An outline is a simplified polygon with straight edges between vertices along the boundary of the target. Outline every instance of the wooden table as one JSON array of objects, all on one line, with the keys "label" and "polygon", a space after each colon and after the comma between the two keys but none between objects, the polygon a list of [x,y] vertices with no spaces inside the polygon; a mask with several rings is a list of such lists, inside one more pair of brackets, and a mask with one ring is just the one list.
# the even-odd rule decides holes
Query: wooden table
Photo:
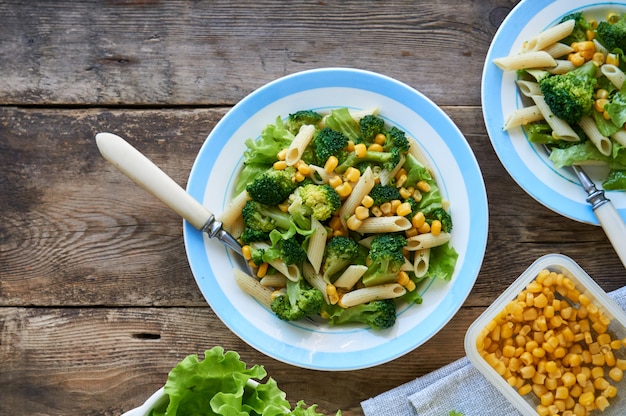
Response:
[{"label": "wooden table", "polygon": [[[215,345],[239,352],[244,362],[264,365],[292,401],[303,399],[329,415],[342,408],[345,415],[362,415],[360,402],[425,374],[464,356],[463,338],[468,325],[535,259],[547,253],[562,253],[576,260],[607,292],[623,286],[626,273],[601,229],[560,217],[531,198],[510,178],[494,153],[481,116],[480,79],[486,51],[499,24],[517,2],[513,0],[453,0],[366,2],[195,1],[28,2],[0,0],[0,385],[0,415],[117,415],[138,405],[163,384],[170,369],[187,354],[198,354]],[[460,311],[442,331],[423,346],[387,364],[359,371],[331,373],[297,368],[272,359],[249,347],[223,325],[200,294],[188,265],[182,237],[182,221],[165,206],[133,184],[100,156],[93,137],[99,130],[121,133],[184,187],[198,150],[213,127],[234,104],[264,83],[301,70],[330,66],[349,66],[380,72],[413,86],[437,103],[463,131],[481,166],[489,200],[490,227],[486,254],[476,285]]]}]

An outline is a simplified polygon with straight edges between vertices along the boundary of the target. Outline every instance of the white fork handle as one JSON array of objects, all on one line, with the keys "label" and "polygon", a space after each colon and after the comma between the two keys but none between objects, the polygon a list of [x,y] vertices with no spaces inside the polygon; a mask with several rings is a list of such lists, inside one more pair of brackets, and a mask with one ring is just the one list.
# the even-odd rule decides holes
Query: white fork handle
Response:
[{"label": "white fork handle", "polygon": [[626,225],[620,215],[611,201],[608,201],[595,208],[594,212],[613,247],[625,268],[626,268]]}]

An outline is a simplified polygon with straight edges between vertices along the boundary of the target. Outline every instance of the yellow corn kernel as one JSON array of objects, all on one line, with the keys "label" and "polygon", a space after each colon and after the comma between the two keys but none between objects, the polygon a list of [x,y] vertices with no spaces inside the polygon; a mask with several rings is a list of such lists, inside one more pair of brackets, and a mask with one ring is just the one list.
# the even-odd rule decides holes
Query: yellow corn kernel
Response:
[{"label": "yellow corn kernel", "polygon": [[426,181],[420,180],[416,185],[417,189],[418,189],[422,192],[429,192],[431,188],[430,186]]},{"label": "yellow corn kernel", "polygon": [[398,175],[396,179],[396,187],[403,187],[406,182],[408,178],[409,177],[405,174],[400,174],[402,175]]},{"label": "yellow corn kernel", "polygon": [[401,216],[405,216],[410,214],[412,210],[411,207],[410,203],[406,202],[404,202],[399,205],[396,210],[396,215]]},{"label": "yellow corn kernel", "polygon": [[282,149],[277,155],[277,159],[282,161],[287,159],[286,158],[287,149]]},{"label": "yellow corn kernel", "polygon": [[574,49],[574,51],[580,51],[591,50],[591,49],[595,50],[595,44],[591,41],[584,41],[580,42],[574,42],[572,45],[572,49]]},{"label": "yellow corn kernel", "polygon": [[426,222],[424,222],[421,227],[418,228],[418,232],[421,234],[425,234],[430,232],[431,230],[430,224],[429,224]]},{"label": "yellow corn kernel", "polygon": [[328,183],[330,186],[336,189],[339,186],[343,184],[343,181],[341,177],[339,176],[333,176],[329,178]]},{"label": "yellow corn kernel", "polygon": [[346,145],[346,150],[349,152],[351,152],[355,150],[355,144],[353,140],[349,140],[348,143],[347,147]]},{"label": "yellow corn kernel", "polygon": [[413,280],[409,280],[409,282],[405,285],[405,289],[410,292],[411,292],[416,289],[416,286],[414,281]]},{"label": "yellow corn kernel", "polygon": [[431,228],[430,232],[435,236],[438,236],[441,232],[442,228],[442,224],[441,221],[437,220],[433,220],[431,224]]},{"label": "yellow corn kernel", "polygon": [[287,165],[286,161],[282,160],[279,160],[273,164],[273,168],[276,170],[282,170],[286,169]]},{"label": "yellow corn kernel", "polygon": [[296,167],[298,171],[299,172],[304,175],[309,175],[310,173],[310,169],[309,165],[304,162],[301,160],[297,162]]},{"label": "yellow corn kernel", "polygon": [[595,37],[595,31],[590,29],[589,29],[585,31],[586,38],[590,41],[594,39]]},{"label": "yellow corn kernel", "polygon": [[618,66],[619,64],[619,60],[617,55],[613,53],[608,53],[605,59],[605,64],[608,64]]},{"label": "yellow corn kernel", "polygon": [[383,151],[383,147],[380,144],[376,143],[372,143],[367,149],[368,151],[377,152],[381,152]]},{"label": "yellow corn kernel", "polygon": [[358,145],[357,143],[354,147],[355,156],[358,158],[364,158],[366,154],[367,149],[365,145],[366,144],[360,143]]},{"label": "yellow corn kernel", "polygon": [[299,183],[305,180],[307,176],[306,176],[299,171],[297,171],[294,176],[295,180],[295,181]]},{"label": "yellow corn kernel", "polygon": [[277,297],[285,295],[279,290],[274,290],[271,294],[271,299],[272,301],[276,299]]},{"label": "yellow corn kernel", "polygon": [[351,230],[355,231],[359,229],[362,224],[362,220],[359,220],[353,213],[352,217],[351,215],[346,222],[347,227]]},{"label": "yellow corn kernel", "polygon": [[397,283],[403,286],[406,286],[410,280],[409,276],[408,275],[405,271],[400,271],[398,274],[398,276]]},{"label": "yellow corn kernel", "polygon": [[578,67],[582,65],[585,61],[583,57],[580,53],[581,52],[576,52],[574,53],[570,53],[568,56],[568,60],[576,67]]},{"label": "yellow corn kernel", "polygon": [[581,395],[578,400],[579,404],[583,405],[584,406],[588,406],[595,402],[594,392],[586,392],[582,394]]},{"label": "yellow corn kernel", "polygon": [[374,143],[381,145],[382,145],[386,142],[387,138],[384,134],[380,133],[374,137]]},{"label": "yellow corn kernel", "polygon": [[618,382],[622,380],[623,378],[623,370],[617,367],[613,367],[609,371],[608,375],[613,381]]},{"label": "yellow corn kernel", "polygon": [[532,386],[529,384],[525,384],[518,389],[518,393],[523,396],[529,394],[532,390]]},{"label": "yellow corn kernel", "polygon": [[252,258],[251,253],[251,249],[249,245],[246,245],[242,246],[242,254],[244,258],[244,259],[249,260]]},{"label": "yellow corn kernel", "polygon": [[368,195],[367,195],[362,199],[361,204],[362,205],[367,208],[371,208],[373,206],[373,202],[374,202],[372,197]]},{"label": "yellow corn kernel", "polygon": [[344,174],[344,177],[347,181],[352,182],[356,182],[359,180],[360,176],[360,171],[357,169],[353,167],[349,167]]},{"label": "yellow corn kernel", "polygon": [[616,387],[611,385],[612,386],[610,386],[602,392],[602,395],[608,398],[612,398],[616,396],[617,394],[617,389]]},{"label": "yellow corn kernel", "polygon": [[359,220],[363,220],[369,217],[369,209],[363,206],[358,206],[355,210],[355,217]]},{"label": "yellow corn kernel", "polygon": [[379,206],[380,209],[384,216],[385,215],[391,215],[392,213],[392,207],[390,202],[385,202]]},{"label": "yellow corn kernel", "polygon": [[375,216],[376,217],[381,217],[383,214],[382,210],[377,206],[373,206],[371,209],[371,214]]},{"label": "yellow corn kernel", "polygon": [[412,192],[409,188],[401,187],[399,190],[399,192],[402,198],[405,199],[406,199],[412,196]]},{"label": "yellow corn kernel", "polygon": [[606,98],[601,98],[594,101],[594,109],[598,112],[604,112],[604,106],[609,103],[609,100]]},{"label": "yellow corn kernel", "polygon": [[603,411],[609,406],[609,403],[607,398],[601,395],[595,399],[595,405],[598,410]]},{"label": "yellow corn kernel", "polygon": [[335,286],[331,284],[327,284],[326,289],[326,293],[329,299],[329,302],[334,305],[335,304],[339,301],[339,297]]},{"label": "yellow corn kernel", "polygon": [[344,183],[336,187],[335,189],[340,196],[341,197],[346,197],[351,194],[352,190],[352,186],[349,183],[345,182]]},{"label": "yellow corn kernel", "polygon": [[603,65],[604,63],[605,57],[603,53],[601,52],[595,52],[592,57],[591,59],[598,67]]},{"label": "yellow corn kernel", "polygon": [[418,229],[423,225],[425,221],[425,217],[423,213],[421,212],[419,212],[415,214],[412,219],[411,222],[414,227]]},{"label": "yellow corn kernel", "polygon": [[607,16],[607,22],[611,24],[617,23],[618,19],[619,21],[619,16],[618,14],[614,12],[610,12]]},{"label": "yellow corn kernel", "polygon": [[333,156],[330,156],[325,163],[324,168],[325,172],[329,173],[333,172],[338,165],[339,162],[337,157]]},{"label": "yellow corn kernel", "polygon": [[392,200],[391,202],[390,200],[391,208],[391,213],[395,215],[397,215],[397,210],[400,205],[402,202],[399,200]]},{"label": "yellow corn kernel", "polygon": [[260,265],[257,271],[257,275],[259,278],[263,277],[267,274],[268,266],[269,266],[267,262],[264,262],[264,263]]},{"label": "yellow corn kernel", "polygon": [[418,233],[417,229],[414,227],[412,227],[407,230],[405,230],[405,237],[408,238],[413,237],[419,234]]},{"label": "yellow corn kernel", "polygon": [[416,202],[420,202],[421,201],[423,197],[421,193],[418,189],[415,189],[412,195]]}]

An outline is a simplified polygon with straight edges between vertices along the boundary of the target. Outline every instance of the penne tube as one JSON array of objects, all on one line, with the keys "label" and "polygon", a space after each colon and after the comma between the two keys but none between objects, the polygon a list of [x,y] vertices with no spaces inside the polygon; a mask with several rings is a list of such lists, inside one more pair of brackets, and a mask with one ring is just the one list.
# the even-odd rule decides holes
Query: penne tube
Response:
[{"label": "penne tube", "polygon": [[427,272],[429,267],[430,253],[430,248],[426,248],[424,249],[420,249],[415,252],[414,261],[414,266],[413,270],[416,277],[420,278],[424,276]]},{"label": "penne tube", "polygon": [[301,159],[302,154],[311,141],[313,137],[316,128],[312,125],[302,125],[299,131],[291,143],[287,150],[285,160],[288,166],[292,166]]},{"label": "penne tube", "polygon": [[552,68],[547,69],[547,71],[551,74],[564,74],[576,68],[572,62],[568,60],[556,60],[556,66]]},{"label": "penne tube", "polygon": [[324,226],[316,218],[312,217],[311,221],[313,233],[308,241],[307,256],[311,264],[316,272],[319,273],[321,266],[326,245],[328,232]]},{"label": "penne tube", "polygon": [[610,136],[612,140],[613,140],[623,146],[626,147],[626,131],[622,129],[616,132]]},{"label": "penne tube", "polygon": [[324,299],[327,304],[331,304],[330,300],[328,296],[326,288],[329,283],[318,273],[316,273],[311,264],[305,262],[303,266],[302,275],[305,280],[313,287],[319,290],[322,294]]},{"label": "penne tube", "polygon": [[611,156],[612,146],[612,141],[607,137],[603,136],[600,132],[594,119],[588,116],[583,116],[579,123],[579,125],[588,137],[589,139],[603,155],[607,156]]},{"label": "penne tube", "polygon": [[354,188],[339,210],[339,216],[345,228],[346,228],[346,219],[350,217],[354,212],[357,206],[359,206],[364,197],[370,193],[375,184],[375,180],[372,168],[368,167],[367,168],[360,177]]},{"label": "penne tube", "polygon": [[494,59],[493,63],[503,70],[508,71],[531,68],[547,68],[556,66],[556,60],[545,51],[537,51],[535,52],[531,52],[515,55],[511,55]]},{"label": "penne tube", "polygon": [[534,95],[542,95],[539,85],[537,82],[521,80],[517,80],[516,84],[518,88],[523,95],[527,97],[531,97]]},{"label": "penne tube", "polygon": [[572,47],[566,44],[560,42],[556,42],[542,49],[555,59],[566,56],[573,51]]},{"label": "penne tube", "polygon": [[230,232],[233,226],[241,217],[241,213],[245,205],[251,198],[245,189],[241,192],[233,198],[227,207],[224,212],[217,216],[218,221],[222,222],[222,226],[225,230]]},{"label": "penne tube", "polygon": [[285,276],[281,274],[273,274],[269,275],[266,275],[260,279],[260,284],[263,286],[273,288],[281,288],[286,286],[286,280],[287,280]]},{"label": "penne tube", "polygon": [[530,40],[525,44],[524,49],[527,53],[531,53],[533,51],[539,51],[563,39],[571,34],[575,26],[575,22],[572,18],[549,28],[541,32],[534,38]]},{"label": "penne tube", "polygon": [[[267,262],[273,267],[287,278],[295,282],[299,280],[301,276],[300,271],[297,265],[289,265],[285,264],[282,260],[278,259]],[[270,245],[264,242],[255,242],[250,244],[250,246],[256,249],[266,249],[270,248]]]},{"label": "penne tube", "polygon": [[395,166],[393,170],[389,171],[387,171],[383,170],[379,175],[380,183],[383,185],[388,185],[392,178],[394,178],[396,175],[400,170],[404,164],[406,160],[406,156],[405,155],[401,155],[399,163]]},{"label": "penne tube", "polygon": [[556,138],[567,141],[580,141],[580,137],[578,135],[569,124],[555,115],[553,113],[545,101],[544,97],[541,95],[535,95],[531,97],[541,112],[544,118],[553,130],[553,136]]},{"label": "penne tube", "polygon": [[407,239],[407,244],[405,249],[409,251],[415,251],[434,247],[442,245],[449,241],[451,238],[451,233],[442,232],[436,236],[431,233],[420,234]]},{"label": "penne tube", "polygon": [[363,265],[349,265],[346,269],[337,279],[333,284],[338,288],[346,290],[352,289],[354,285],[358,282],[363,275],[368,269],[368,267]]},{"label": "penne tube", "polygon": [[516,127],[522,126],[535,121],[543,120],[543,115],[539,109],[536,105],[520,108],[515,111],[508,116],[503,127],[503,130],[509,130]]},{"label": "penne tube", "polygon": [[261,285],[261,284],[258,280],[239,269],[233,269],[234,277],[237,284],[243,291],[254,298],[267,308],[271,308],[273,290]]},{"label": "penne tube", "polygon": [[391,284],[386,284],[356,289],[345,294],[341,297],[338,303],[342,307],[346,308],[373,301],[378,300],[396,298],[406,293],[406,289],[401,285],[397,283],[389,283]]},{"label": "penne tube", "polygon": [[408,230],[412,227],[411,221],[402,216],[382,216],[380,217],[369,217],[363,220],[357,231],[361,234],[397,232]]},{"label": "penne tube", "polygon": [[415,140],[411,139],[409,141],[409,154],[412,156],[430,172],[432,172],[430,165],[422,150]]},{"label": "penne tube", "polygon": [[600,67],[601,73],[609,79],[615,86],[618,90],[621,89],[623,84],[626,79],[626,76],[622,70],[618,67],[614,65],[610,64],[605,64]]},{"label": "penne tube", "polygon": [[606,57],[607,53],[608,55],[608,50],[596,39],[594,38],[592,41],[594,44],[596,52],[600,52],[601,53]]}]

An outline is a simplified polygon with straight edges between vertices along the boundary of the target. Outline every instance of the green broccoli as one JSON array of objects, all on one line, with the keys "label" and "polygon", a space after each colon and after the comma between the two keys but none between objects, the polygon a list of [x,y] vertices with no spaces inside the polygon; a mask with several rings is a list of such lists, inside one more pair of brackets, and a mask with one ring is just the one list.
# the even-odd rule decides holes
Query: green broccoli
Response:
[{"label": "green broccoli", "polygon": [[409,141],[404,132],[393,125],[387,134],[387,138],[383,146],[383,149],[388,152],[392,150],[397,150],[401,153],[408,153],[410,145]]},{"label": "green broccoli", "polygon": [[294,237],[279,240],[276,245],[278,249],[278,255],[283,261],[287,265],[295,265],[300,266],[306,260],[307,256],[306,252],[303,248],[300,242]]},{"label": "green broccoli", "polygon": [[319,164],[324,165],[330,156],[335,156],[341,161],[345,156],[346,151],[345,149],[348,145],[348,138],[341,132],[325,127],[317,133],[313,139],[313,147]]},{"label": "green broccoli", "polygon": [[382,300],[377,300],[347,308],[343,308],[336,305],[324,305],[323,311],[328,317],[328,322],[332,325],[339,325],[347,323],[363,323],[375,330],[379,330],[389,328],[395,324],[397,315],[395,302],[391,299],[386,299]]},{"label": "green broccoli", "polygon": [[294,134],[297,134],[303,125],[310,125],[317,126],[322,119],[322,116],[318,113],[312,110],[301,110],[294,113],[290,114],[285,122],[285,125],[290,132]]},{"label": "green broccoli", "polygon": [[341,206],[341,198],[335,189],[327,184],[317,184],[312,183],[297,187],[295,191],[289,198],[289,204],[288,211],[297,225],[304,229],[311,229],[311,217],[321,221],[329,219]]},{"label": "green broccoli", "polygon": [[583,116],[591,114],[594,103],[594,88],[597,82],[595,75],[597,67],[593,61],[589,61],[578,68],[564,74],[558,74],[543,78],[539,83],[540,88],[547,104],[555,115],[560,118],[573,125],[577,124]]},{"label": "green broccoli", "polygon": [[285,295],[277,296],[271,304],[272,311],[282,320],[291,321],[299,320],[308,316],[316,315],[320,313],[322,306],[325,302],[322,294],[319,290],[312,287],[301,277],[296,283],[287,279],[286,287],[286,291]]},{"label": "green broccoli", "polygon": [[569,20],[574,20],[575,22],[574,28],[571,34],[565,38],[559,42],[569,45],[575,42],[582,42],[588,40],[587,35],[587,31],[593,29],[589,23],[585,18],[582,12],[577,12],[564,16],[559,23],[565,22]]},{"label": "green broccoli", "polygon": [[328,241],[325,250],[324,258],[321,270],[323,275],[326,280],[330,280],[335,275],[341,272],[357,258],[360,251],[359,244],[351,238],[344,236],[336,236]]},{"label": "green broccoli", "polygon": [[432,223],[433,220],[439,220],[442,225],[441,231],[449,233],[453,229],[452,219],[449,213],[445,209],[441,208],[437,208],[427,215],[427,219],[426,217],[427,222]]},{"label": "green broccoli", "polygon": [[398,189],[394,186],[388,185],[376,184],[372,189],[368,195],[373,199],[373,205],[378,206],[384,203],[389,202],[393,200],[401,200],[402,198]]},{"label": "green broccoli", "polygon": [[253,200],[247,202],[242,210],[242,216],[244,224],[244,228],[241,239],[245,244],[257,241],[264,241],[269,239],[269,233],[276,228],[287,230],[291,227],[291,220],[288,214],[284,213],[278,208],[264,205]]},{"label": "green broccoli", "polygon": [[601,44],[607,48],[609,52],[614,52],[617,48],[623,52],[626,52],[626,14],[622,14],[616,22],[612,23],[605,21],[600,21],[596,29],[596,38]]},{"label": "green broccoli", "polygon": [[397,281],[399,271],[405,260],[403,253],[403,249],[406,244],[406,238],[400,234],[381,234],[375,236],[371,242],[369,256],[371,262],[362,278],[363,284],[367,287],[387,283],[391,283]]},{"label": "green broccoli", "polygon": [[265,205],[277,205],[285,201],[290,194],[295,190],[298,185],[294,178],[295,172],[295,168],[290,166],[283,170],[278,170],[270,168],[254,179],[251,183],[246,186],[246,189],[252,199],[255,201]]},{"label": "green broccoli", "polygon": [[373,115],[366,115],[360,119],[359,124],[360,125],[361,137],[364,141],[369,143],[373,142],[375,137],[379,134],[385,134],[385,124],[384,120],[380,117]]}]

